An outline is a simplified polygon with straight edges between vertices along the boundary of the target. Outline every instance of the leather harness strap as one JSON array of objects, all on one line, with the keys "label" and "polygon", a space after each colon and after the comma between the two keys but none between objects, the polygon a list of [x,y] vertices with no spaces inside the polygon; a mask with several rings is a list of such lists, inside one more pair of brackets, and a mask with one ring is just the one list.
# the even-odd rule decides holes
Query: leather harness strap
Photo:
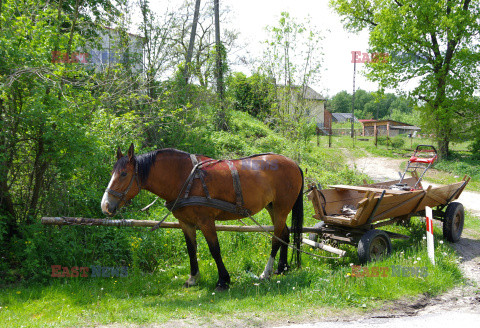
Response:
[{"label": "leather harness strap", "polygon": [[168,202],[165,206],[171,211],[176,209],[180,209],[187,206],[203,206],[215,208],[228,212],[232,213],[237,214],[243,217],[248,217],[252,213],[246,208],[240,208],[233,204],[222,200],[214,199],[208,199],[202,196],[191,196],[188,198],[182,198],[178,200],[173,208],[173,202]]},{"label": "leather harness strap", "polygon": [[[179,196],[175,201],[166,203],[165,206],[171,211],[182,208],[186,206],[198,206],[198,205],[216,208],[225,211],[243,216],[248,216],[252,213],[248,209],[244,207],[243,197],[241,187],[238,171],[232,161],[225,161],[231,170],[233,185],[236,197],[236,203],[234,204],[221,200],[211,198],[204,177],[205,173],[201,169],[202,165],[213,162],[217,163],[222,161],[220,160],[213,160],[211,159],[199,162],[194,154],[190,155],[193,166],[193,168],[189,176],[186,181],[186,185],[184,197],[181,197],[181,191]],[[205,195],[205,197],[201,196],[189,196],[189,195],[194,179],[200,178]]]},{"label": "leather harness strap", "polygon": [[190,158],[192,162],[194,168],[197,167],[194,172],[192,177],[189,181],[185,192],[184,198],[188,198],[194,179],[199,178],[202,184],[202,187],[207,198],[207,199],[211,199],[208,189],[206,185],[204,177],[204,173],[203,171],[198,169],[199,165],[200,166],[195,154],[190,154]]},{"label": "leather harness strap", "polygon": [[238,172],[233,162],[228,160],[229,161],[226,161],[231,171],[233,183],[234,190],[236,195],[236,204],[238,208],[242,208],[244,205],[242,193],[239,176]]}]

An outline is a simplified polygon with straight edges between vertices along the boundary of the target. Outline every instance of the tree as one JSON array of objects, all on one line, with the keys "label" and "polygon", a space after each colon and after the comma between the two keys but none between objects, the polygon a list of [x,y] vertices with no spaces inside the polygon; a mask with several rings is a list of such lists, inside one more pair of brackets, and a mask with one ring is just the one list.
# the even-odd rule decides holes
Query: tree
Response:
[{"label": "tree", "polygon": [[282,12],[277,26],[267,27],[269,38],[264,42],[265,46],[263,62],[261,68],[262,72],[277,84],[277,96],[279,105],[274,114],[276,120],[282,132],[292,134],[293,138],[298,139],[298,125],[305,120],[308,107],[305,103],[305,95],[308,86],[318,81],[320,76],[321,60],[322,52],[320,43],[322,39],[319,31],[308,20],[303,23],[298,22],[286,12]]},{"label": "tree", "polygon": [[189,68],[193,54],[193,50],[194,46],[197,27],[199,15],[201,0],[196,0],[193,20],[190,35],[190,39],[187,53],[186,58],[184,71],[185,81],[188,85],[189,73]]},{"label": "tree", "polygon": [[346,28],[353,31],[358,31],[368,28],[370,32],[370,52],[389,53],[388,59],[376,61],[367,65],[368,75],[371,79],[379,81],[382,87],[398,88],[402,83],[412,80],[418,81],[417,87],[410,93],[416,100],[422,113],[423,125],[433,131],[437,139],[440,157],[448,156],[449,144],[462,130],[461,119],[466,116],[465,109],[458,105],[471,96],[478,87],[480,52],[478,37],[478,31],[480,27],[480,2],[468,0],[428,0],[424,1],[410,0],[381,1],[357,0],[333,0],[329,3],[342,18]]},{"label": "tree", "polygon": [[156,81],[167,71],[172,68],[172,61],[174,56],[172,50],[174,47],[172,32],[173,28],[176,24],[178,19],[174,13],[167,10],[163,15],[155,14],[150,8],[149,0],[138,0],[138,3],[142,17],[139,28],[144,38],[144,59],[143,63],[146,80],[147,89],[149,97],[153,99],[157,98]]},{"label": "tree", "polygon": [[335,113],[347,113],[351,110],[352,96],[345,90],[338,93],[332,97],[330,104],[330,110]]},{"label": "tree", "polygon": [[[409,100],[402,96],[397,96],[391,93],[383,93],[382,91],[372,92],[367,92],[359,88],[356,92],[355,111],[355,117],[362,119],[391,119],[401,121],[406,123],[413,122],[408,116],[411,115],[413,107]],[[345,91],[341,91],[334,95],[329,103],[330,105],[330,110],[335,113],[348,113],[351,109],[352,95]],[[395,113],[395,118],[393,117],[393,113]]]},{"label": "tree", "polygon": [[[200,7],[192,56],[189,68],[193,81],[199,84],[203,87],[208,87],[214,83],[216,58],[215,41],[215,19],[213,1],[209,2],[203,2]],[[183,66],[186,62],[190,43],[192,26],[194,19],[196,1],[189,0],[178,10],[184,14],[178,16],[178,20],[172,29],[175,57],[174,61],[177,66]],[[222,38],[221,41],[226,53],[237,47],[236,43],[239,34],[235,31],[224,27],[221,34]],[[230,11],[228,7],[222,6],[219,10],[220,22],[221,20],[226,27]]]},{"label": "tree", "polygon": [[110,17],[110,13],[119,11],[110,9],[111,1],[61,1],[57,3],[48,1],[22,2],[8,0],[2,2],[0,21],[4,22],[0,31],[0,225],[5,224],[7,240],[18,234],[21,226],[34,223],[37,216],[54,197],[57,204],[54,211],[62,207],[62,201],[68,197],[68,187],[61,184],[79,177],[83,169],[89,167],[94,162],[93,157],[99,155],[96,151],[96,138],[92,132],[92,117],[98,103],[93,97],[92,89],[99,85],[107,85],[110,81],[100,81],[87,65],[76,62],[74,53],[96,38],[95,23]]}]

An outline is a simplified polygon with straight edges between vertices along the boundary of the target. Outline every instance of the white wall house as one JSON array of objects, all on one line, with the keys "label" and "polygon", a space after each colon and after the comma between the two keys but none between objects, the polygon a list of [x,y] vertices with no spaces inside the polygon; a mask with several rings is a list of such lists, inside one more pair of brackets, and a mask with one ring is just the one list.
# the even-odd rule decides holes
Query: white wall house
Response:
[{"label": "white wall house", "polygon": [[122,41],[122,37],[118,31],[110,28],[104,28],[101,33],[101,42],[100,46],[88,50],[89,56],[88,62],[94,64],[97,69],[103,69],[110,65],[118,63],[132,63],[132,70],[137,72],[142,70],[143,50],[143,39],[141,36],[129,33],[125,33]]}]

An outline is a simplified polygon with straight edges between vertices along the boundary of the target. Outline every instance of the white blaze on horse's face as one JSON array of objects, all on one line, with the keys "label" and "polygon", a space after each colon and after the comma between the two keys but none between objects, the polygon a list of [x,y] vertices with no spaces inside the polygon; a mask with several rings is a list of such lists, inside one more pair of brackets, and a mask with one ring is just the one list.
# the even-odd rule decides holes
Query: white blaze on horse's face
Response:
[{"label": "white blaze on horse's face", "polygon": [[102,198],[101,204],[101,208],[103,213],[108,216],[113,216],[115,213],[117,209],[118,205],[118,200],[107,192],[107,189],[111,188],[113,181],[117,178],[118,172],[114,172],[110,181],[106,189]]}]

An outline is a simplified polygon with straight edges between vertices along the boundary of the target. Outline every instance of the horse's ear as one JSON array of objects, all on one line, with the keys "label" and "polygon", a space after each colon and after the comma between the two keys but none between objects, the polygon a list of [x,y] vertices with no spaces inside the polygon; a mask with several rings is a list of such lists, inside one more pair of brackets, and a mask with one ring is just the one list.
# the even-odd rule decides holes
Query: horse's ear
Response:
[{"label": "horse's ear", "polygon": [[121,151],[120,146],[117,150],[117,160],[123,157],[123,155]]},{"label": "horse's ear", "polygon": [[128,150],[128,153],[129,161],[132,161],[134,157],[134,145],[132,142],[131,145]]}]

